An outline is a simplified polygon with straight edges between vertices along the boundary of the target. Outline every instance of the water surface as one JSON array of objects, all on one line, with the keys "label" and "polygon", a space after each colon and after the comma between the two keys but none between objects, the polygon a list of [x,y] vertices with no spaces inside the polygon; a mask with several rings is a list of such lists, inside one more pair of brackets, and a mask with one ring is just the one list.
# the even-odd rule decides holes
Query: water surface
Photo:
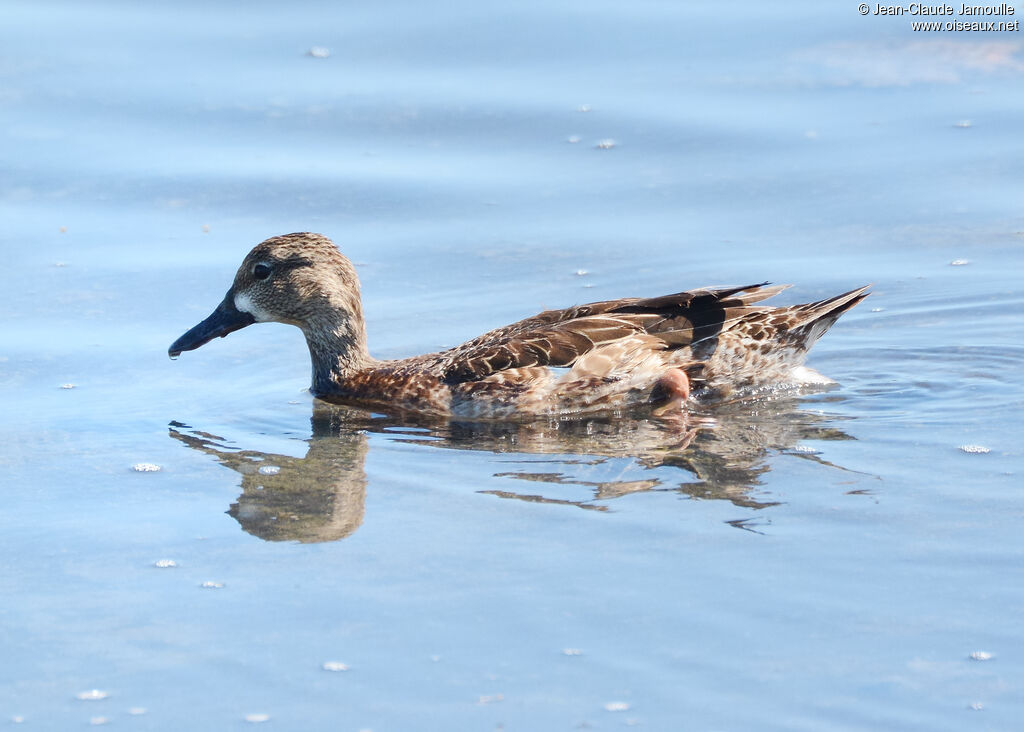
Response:
[{"label": "water surface", "polygon": [[[1024,395],[1021,116],[1024,58],[1018,33],[912,33],[905,18],[860,17],[855,7],[574,3],[558,5],[279,4],[8,2],[0,56],[0,208],[6,277],[0,357],[0,463],[4,476],[0,716],[43,730],[105,722],[131,729],[231,729],[264,719],[278,729],[406,729],[1014,730],[1022,716],[1020,413]],[[840,382],[828,391],[718,409],[677,430],[644,419],[525,424],[420,423],[315,404],[308,394],[308,355],[298,330],[273,324],[245,329],[170,363],[166,346],[216,306],[247,249],[269,235],[304,230],[325,232],[360,266],[372,352],[390,358],[446,347],[544,308],[714,284],[794,281],[779,303],[811,301],[873,281],[874,293],[816,346],[809,364]]]}]

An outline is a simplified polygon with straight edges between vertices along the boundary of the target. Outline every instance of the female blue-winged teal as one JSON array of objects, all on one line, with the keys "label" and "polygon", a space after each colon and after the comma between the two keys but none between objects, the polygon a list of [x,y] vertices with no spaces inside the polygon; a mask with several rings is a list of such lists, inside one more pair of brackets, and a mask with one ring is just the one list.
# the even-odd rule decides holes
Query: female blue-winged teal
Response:
[{"label": "female blue-winged teal", "polygon": [[384,362],[369,356],[357,274],[351,262],[326,237],[311,232],[268,238],[247,255],[224,299],[210,316],[179,338],[168,350],[172,358],[255,322],[280,322],[295,325],[304,332],[312,360],[312,393],[320,399],[389,411],[410,411],[445,416],[487,418],[584,413],[648,406],[658,414],[674,412],[686,401],[706,402],[755,394],[767,389],[832,382],[802,365],[808,349],[845,312],[868,296],[864,287],[822,301],[788,307],[754,306],[788,287],[760,285],[696,290],[652,298],[628,298],[546,311],[441,352]]}]

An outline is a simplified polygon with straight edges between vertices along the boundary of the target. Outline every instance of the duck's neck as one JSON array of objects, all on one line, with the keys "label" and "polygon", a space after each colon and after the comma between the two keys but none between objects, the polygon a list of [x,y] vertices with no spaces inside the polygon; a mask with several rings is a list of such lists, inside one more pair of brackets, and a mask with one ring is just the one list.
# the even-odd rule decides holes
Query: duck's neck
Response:
[{"label": "duck's neck", "polygon": [[326,395],[340,391],[346,379],[358,372],[373,365],[376,361],[370,356],[367,346],[366,330],[361,310],[357,308],[354,312],[338,310],[307,324],[304,330],[312,362],[312,381],[311,390],[314,395]]}]

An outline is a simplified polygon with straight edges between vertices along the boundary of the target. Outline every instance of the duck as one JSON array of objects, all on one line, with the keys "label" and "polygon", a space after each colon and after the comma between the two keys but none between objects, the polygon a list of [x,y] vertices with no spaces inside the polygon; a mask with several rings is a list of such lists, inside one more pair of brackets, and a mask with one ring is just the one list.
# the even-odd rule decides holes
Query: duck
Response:
[{"label": "duck", "polygon": [[275,322],[297,326],[304,333],[312,364],[311,394],[323,401],[385,412],[472,419],[510,419],[616,413],[642,408],[655,416],[677,415],[702,405],[806,386],[836,383],[803,365],[808,349],[845,313],[868,296],[870,285],[807,304],[779,307],[758,304],[790,286],[765,283],[736,287],[708,287],[654,297],[607,300],[545,311],[438,352],[392,360],[378,360],[369,353],[359,280],[355,267],[326,235],[303,232],[269,238],[255,246],[244,258],[223,300],[208,317],[183,334],[167,349],[171,359],[254,323]]}]

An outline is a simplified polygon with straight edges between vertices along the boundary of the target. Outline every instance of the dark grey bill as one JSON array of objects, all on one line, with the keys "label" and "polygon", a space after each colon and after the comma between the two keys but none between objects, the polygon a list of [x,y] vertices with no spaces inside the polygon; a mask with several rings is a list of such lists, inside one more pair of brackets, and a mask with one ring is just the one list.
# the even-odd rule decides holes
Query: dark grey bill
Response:
[{"label": "dark grey bill", "polygon": [[192,328],[175,341],[169,348],[168,353],[171,358],[176,358],[182,352],[198,348],[216,337],[224,337],[230,333],[256,322],[251,314],[240,311],[235,307],[233,293],[229,291],[225,298],[217,307],[210,316]]}]

